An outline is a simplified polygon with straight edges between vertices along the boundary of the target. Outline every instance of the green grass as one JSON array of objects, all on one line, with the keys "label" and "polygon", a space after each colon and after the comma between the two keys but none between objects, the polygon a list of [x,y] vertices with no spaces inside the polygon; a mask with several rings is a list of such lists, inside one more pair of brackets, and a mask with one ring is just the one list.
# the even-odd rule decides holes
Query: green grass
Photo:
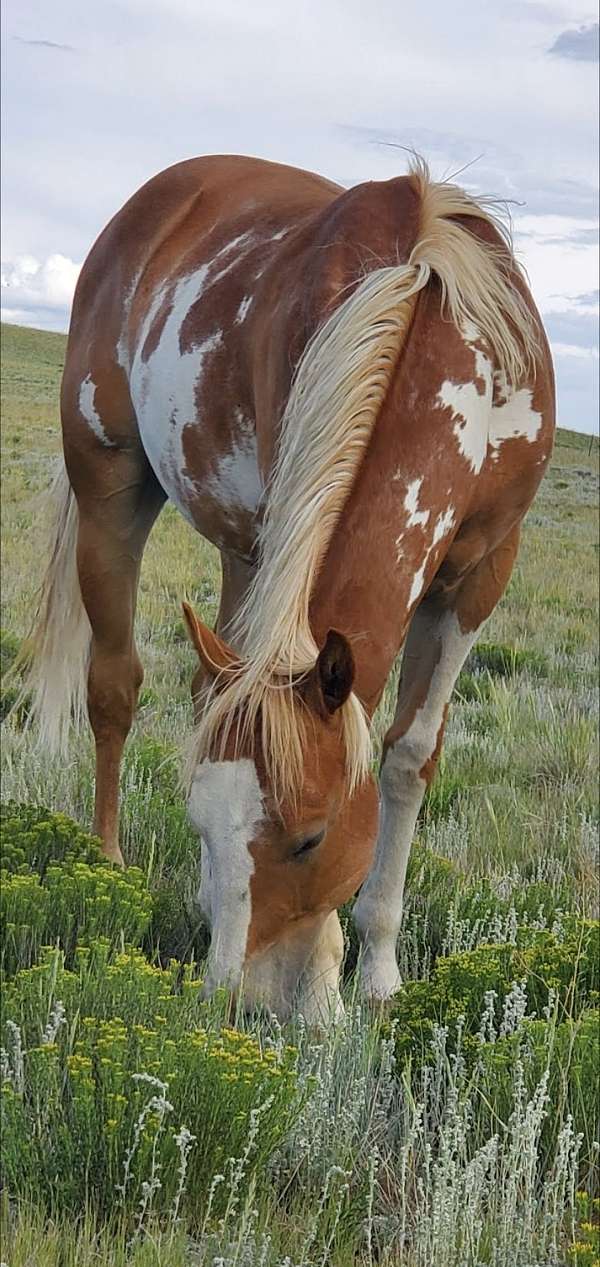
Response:
[{"label": "green grass", "polygon": [[[192,721],[188,695],[195,659],[182,633],[180,601],[187,593],[208,622],[215,618],[220,581],[218,555],[167,506],[152,532],[142,568],[137,634],[146,677],[123,771],[123,844],[129,870],[114,882],[89,838],[47,813],[58,810],[85,826],[92,820],[93,756],[89,735],[74,743],[66,761],[49,758],[11,726],[3,727],[3,797],[49,808],[5,828],[3,863],[5,1018],[18,1027],[21,1057],[10,1025],[3,1038],[10,1067],[3,1256],[11,1264],[135,1264],[318,1267],[460,1267],[589,1263],[595,1245],[598,1111],[593,1070],[598,983],[589,920],[597,920],[597,529],[598,442],[559,431],[552,464],[524,527],[522,547],[509,588],[458,680],[440,769],[423,806],[410,864],[399,957],[406,986],[389,1014],[373,1016],[354,997],[356,944],[347,910],[346,1022],[330,1035],[310,1035],[295,1021],[283,1035],[265,1019],[232,1018],[255,1055],[247,1095],[224,1081],[226,1059],[215,1082],[189,1046],[195,1033],[209,1034],[217,1066],[230,1009],[226,997],[202,1004],[199,985],[208,938],[194,905],[199,851],[178,787],[178,748]],[[2,326],[2,673],[8,669],[27,630],[48,541],[39,501],[60,446],[57,405],[65,337]],[[172,1111],[144,1118],[149,1137],[136,1154],[128,1204],[116,1192],[144,1101],[135,1070],[161,1078]],[[261,1104],[263,1059],[269,1051],[294,1065],[281,1103],[246,1154],[251,1112]],[[197,1138],[177,1212],[177,1133],[185,1124]],[[394,681],[390,682],[376,723],[381,735],[393,708]],[[59,1002],[66,1011],[53,1047],[43,1039]],[[176,1069],[160,1036],[161,1015],[177,1048]],[[124,1095],[120,1115],[107,1113],[109,1096]],[[578,1182],[590,1193],[573,1201]],[[115,1043],[102,1067],[100,1049]],[[216,1173],[226,1176],[209,1198]]]}]

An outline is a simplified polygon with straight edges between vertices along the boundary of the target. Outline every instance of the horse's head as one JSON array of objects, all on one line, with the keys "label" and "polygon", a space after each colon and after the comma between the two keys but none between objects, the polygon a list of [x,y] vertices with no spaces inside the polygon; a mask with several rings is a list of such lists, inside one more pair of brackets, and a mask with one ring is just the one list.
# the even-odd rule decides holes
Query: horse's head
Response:
[{"label": "horse's head", "polygon": [[[342,711],[352,688],[355,664],[347,638],[332,630],[314,664],[292,687],[286,684],[288,713],[302,724],[302,762],[300,784],[294,795],[276,792],[265,747],[267,740],[259,711],[251,727],[244,726],[244,716],[225,717],[220,742],[211,755],[196,754],[190,772],[189,815],[201,838],[200,905],[211,926],[208,991],[223,983],[235,991],[242,988],[245,1006],[264,1004],[284,1017],[294,1005],[311,1017],[324,1015],[338,1004],[337,981],[343,946],[335,910],[355,893],[370,866],[377,827],[378,802],[375,781],[369,774],[352,793],[348,785]],[[185,606],[186,621],[201,664],[191,687],[199,721],[208,688],[219,693],[243,667],[232,650]]]}]

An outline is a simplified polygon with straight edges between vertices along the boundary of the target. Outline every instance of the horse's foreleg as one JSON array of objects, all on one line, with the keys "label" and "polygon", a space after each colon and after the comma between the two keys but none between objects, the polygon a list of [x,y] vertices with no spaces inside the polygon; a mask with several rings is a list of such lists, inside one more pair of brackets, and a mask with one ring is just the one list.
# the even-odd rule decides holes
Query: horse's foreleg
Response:
[{"label": "horse's foreleg", "polygon": [[499,599],[510,576],[518,542],[518,529],[509,539],[483,560],[463,582],[448,604],[435,599],[425,599],[413,616],[403,659],[396,714],[385,739],[381,770],[381,819],[374,864],[358,898],[353,915],[362,945],[362,984],[366,995],[375,999],[385,999],[394,994],[401,984],[396,957],[396,945],[401,923],[404,885],[410,848],[423,795],[434,774],[440,753],[449,700],[458,674],[483,625]]}]

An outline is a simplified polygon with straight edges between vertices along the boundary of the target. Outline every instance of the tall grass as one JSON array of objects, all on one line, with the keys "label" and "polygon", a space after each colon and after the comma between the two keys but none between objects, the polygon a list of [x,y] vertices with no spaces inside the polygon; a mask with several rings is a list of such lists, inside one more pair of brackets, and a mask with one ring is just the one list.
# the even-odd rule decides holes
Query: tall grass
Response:
[{"label": "tall grass", "polygon": [[[310,1032],[299,1017],[282,1030],[274,1018],[242,1015],[225,995],[202,1001],[202,973],[208,938],[196,906],[199,845],[187,821],[178,786],[178,748],[191,720],[188,694],[194,664],[178,614],[181,596],[190,593],[205,619],[214,619],[219,587],[217,555],[167,506],[152,533],[142,571],[137,635],[147,674],[123,772],[123,845],[129,868],[119,880],[97,860],[94,843],[71,826],[67,850],[49,812],[4,834],[3,1229],[3,1259],[13,1267],[117,1264],[222,1267],[591,1267],[598,1242],[598,991],[595,934],[598,905],[596,534],[597,445],[562,432],[548,476],[524,528],[523,547],[508,590],[458,681],[441,768],[424,804],[411,857],[399,956],[405,986],[392,1008],[372,1013],[356,995],[356,945],[349,908],[341,913],[347,937],[344,1018],[327,1033]],[[4,340],[2,672],[9,664],[27,627],[45,549],[36,500],[57,447],[56,402],[64,339],[7,327]],[[50,760],[12,722],[2,727],[3,797],[60,811],[84,826],[92,820],[93,756],[89,735],[73,743],[66,760]],[[380,738],[393,711],[397,666],[375,724]]]}]

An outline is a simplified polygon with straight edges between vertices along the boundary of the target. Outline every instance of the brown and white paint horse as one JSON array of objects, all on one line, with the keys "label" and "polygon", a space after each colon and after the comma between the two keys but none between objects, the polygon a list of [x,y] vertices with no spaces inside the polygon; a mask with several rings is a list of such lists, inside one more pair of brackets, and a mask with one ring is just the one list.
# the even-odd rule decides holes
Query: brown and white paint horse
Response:
[{"label": "brown and white paint horse", "polygon": [[[337,908],[362,885],[354,915],[363,946],[361,976],[367,996],[385,1000],[399,988],[396,954],[407,858],[421,801],[438,759],[448,703],[459,669],[511,576],[522,521],[549,459],[554,423],[553,372],[540,318],[493,213],[453,185],[434,183],[419,160],[407,176],[345,190],[314,174],[254,159],[217,156],[182,162],[149,181],[109,223],[82,268],[73,307],[61,400],[65,464],[54,550],[42,597],[31,678],[43,735],[60,743],[86,701],[96,744],[96,828],[108,857],[121,862],[118,838],[118,772],[142,677],[133,631],[139,570],[146,538],[166,498],[222,552],[223,584],[217,628],[210,632],[187,606],[184,612],[200,666],[192,684],[197,724],[189,772],[189,812],[202,840],[201,903],[213,927],[207,988],[223,983],[285,1015],[295,1005],[312,1019],[339,1008],[338,976],[343,947]],[[381,811],[370,765],[369,722],[406,638],[396,717],[386,737],[380,775]]]}]

